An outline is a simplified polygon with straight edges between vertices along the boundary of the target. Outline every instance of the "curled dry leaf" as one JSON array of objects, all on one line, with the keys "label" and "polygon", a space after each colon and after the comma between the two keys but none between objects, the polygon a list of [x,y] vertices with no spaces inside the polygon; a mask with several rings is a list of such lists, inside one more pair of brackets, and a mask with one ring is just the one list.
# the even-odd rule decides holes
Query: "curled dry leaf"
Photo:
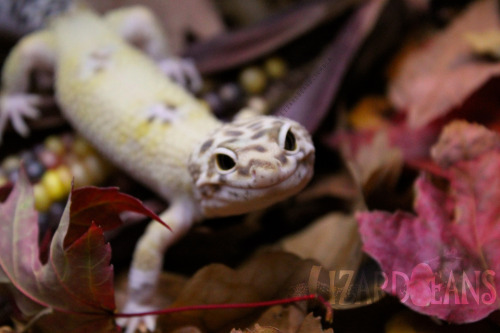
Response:
[{"label": "curled dry leaf", "polygon": [[[335,98],[341,83],[355,55],[371,32],[377,21],[386,6],[387,1],[365,1],[353,14],[320,58],[315,69],[310,76],[291,98],[274,113],[295,120],[302,124],[312,133],[318,128],[329,110],[331,103]],[[335,5],[338,2],[330,2]]]},{"label": "curled dry leaf", "polygon": [[278,305],[280,306],[274,306],[266,310],[255,322],[261,325],[266,326],[270,326],[275,328],[284,333],[292,333],[297,331],[306,317],[306,311],[302,308],[294,305],[288,306]]},{"label": "curled dry leaf", "polygon": [[[365,251],[379,262],[387,277],[382,287],[386,291],[399,297],[403,303],[416,311],[456,323],[474,322],[483,318],[500,307],[500,301],[497,297],[500,286],[500,281],[494,277],[500,273],[499,247],[500,243],[500,151],[496,146],[471,159],[455,161],[446,171],[449,188],[439,189],[424,173],[416,181],[415,214],[398,211],[394,214],[378,211],[360,213],[357,217]],[[441,147],[442,151],[456,148],[456,142],[464,142],[463,147],[478,141],[477,126],[459,124],[460,131],[455,133],[461,139],[449,141],[446,132],[436,147]],[[490,132],[481,136],[490,141]]]},{"label": "curled dry leaf", "polygon": [[281,241],[281,245],[284,250],[288,252],[293,253],[304,259],[313,259],[320,263],[324,268],[332,270],[338,269],[351,270],[357,270],[361,260],[362,255],[360,238],[358,232],[356,221],[353,216],[336,213],[332,213],[321,218],[313,223],[305,229],[298,233],[290,236]]},{"label": "curled dry leaf", "polygon": [[403,156],[401,150],[395,147],[391,147],[387,133],[382,131],[376,134],[370,143],[362,146],[356,151],[354,156],[349,156],[351,151],[346,147],[343,151],[346,156],[346,162],[354,178],[358,184],[365,192],[369,192],[381,186],[382,182],[386,186],[394,186],[399,178],[403,164]]},{"label": "curled dry leaf", "polygon": [[207,42],[195,44],[186,51],[185,56],[193,59],[202,74],[208,74],[238,66],[264,55],[268,54],[294,39],[316,27],[327,20],[337,17],[361,1],[357,0],[349,0],[333,1],[318,0],[303,3],[249,27],[233,32],[222,34]]},{"label": "curled dry leaf", "polygon": [[484,153],[490,150],[496,149],[500,149],[500,138],[498,134],[489,130],[484,126],[477,124],[470,124],[465,121],[454,121],[444,128],[437,144],[433,146],[431,153],[432,157],[436,163],[445,168],[450,166],[461,160],[471,160]]},{"label": "curled dry leaf", "polygon": [[403,63],[398,73],[390,85],[390,99],[396,108],[407,113],[409,127],[421,127],[444,115],[463,104],[470,96],[486,84],[488,80],[500,74],[500,64],[485,61],[478,59],[464,37],[467,34],[500,29],[500,21],[498,11],[498,3],[494,0],[474,1],[447,29],[438,34],[419,49],[411,53]]}]

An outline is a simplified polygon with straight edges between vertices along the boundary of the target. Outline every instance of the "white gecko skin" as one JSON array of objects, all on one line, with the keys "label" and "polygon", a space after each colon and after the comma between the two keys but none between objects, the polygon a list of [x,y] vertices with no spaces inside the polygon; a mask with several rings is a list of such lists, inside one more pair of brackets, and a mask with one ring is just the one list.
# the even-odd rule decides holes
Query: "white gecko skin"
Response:
[{"label": "white gecko skin", "polygon": [[[163,253],[195,223],[209,217],[240,214],[266,207],[297,193],[307,184],[313,175],[314,147],[309,134],[300,124],[286,118],[267,116],[237,119],[230,123],[222,123],[212,115],[208,108],[180,86],[165,76],[151,58],[128,44],[115,30],[122,31],[87,9],[77,5],[52,20],[48,28],[24,37],[8,57],[3,70],[0,112],[0,138],[2,129],[1,122],[13,121],[15,128],[27,134],[27,128],[22,117],[36,115],[40,97],[28,94],[28,78],[35,69],[53,70],[56,100],[67,120],[107,158],[170,203],[169,208],[159,216],[172,228],[172,232],[155,222],[151,222],[136,246],[129,276],[128,301],[121,313],[134,313],[155,310],[151,305],[162,265]],[[118,325],[127,326],[127,332],[133,332],[142,321],[150,331],[155,327],[155,316],[120,319]]]}]

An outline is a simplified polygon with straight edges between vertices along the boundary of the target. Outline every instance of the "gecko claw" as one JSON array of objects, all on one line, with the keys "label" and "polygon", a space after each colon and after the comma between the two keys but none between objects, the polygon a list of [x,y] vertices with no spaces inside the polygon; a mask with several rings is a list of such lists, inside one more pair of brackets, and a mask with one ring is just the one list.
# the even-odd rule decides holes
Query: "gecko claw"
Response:
[{"label": "gecko claw", "polygon": [[25,119],[36,119],[40,117],[40,112],[37,108],[46,103],[47,98],[41,96],[26,94],[7,94],[0,97],[0,138],[2,137],[8,122],[10,121],[15,131],[22,136],[25,137],[29,135],[29,128],[26,123]]},{"label": "gecko claw", "polygon": [[[149,332],[153,332],[156,327],[157,315],[144,315],[146,316],[127,317],[121,318],[117,318],[116,321],[117,325],[121,327],[126,327],[125,333],[133,333],[141,326],[145,326]],[[143,313],[158,310],[157,308],[149,305],[145,305],[139,304],[132,302],[128,302],[125,306],[122,311],[124,313]]]}]

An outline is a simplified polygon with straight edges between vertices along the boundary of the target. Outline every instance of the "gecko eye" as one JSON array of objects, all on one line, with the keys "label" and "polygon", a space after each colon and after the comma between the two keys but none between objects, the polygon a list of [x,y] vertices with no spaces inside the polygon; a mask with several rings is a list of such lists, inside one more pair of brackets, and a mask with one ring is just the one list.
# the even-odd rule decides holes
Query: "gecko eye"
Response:
[{"label": "gecko eye", "polygon": [[282,148],[287,151],[292,152],[296,151],[297,149],[296,137],[295,136],[291,129],[289,124],[287,124],[282,127],[279,134],[279,143]]},{"label": "gecko eye", "polygon": [[237,157],[235,153],[227,148],[221,148],[223,147],[216,149],[215,154],[216,152],[216,157],[215,155],[217,167],[218,168],[220,172],[225,173],[231,172],[235,167],[236,165],[236,161]]},{"label": "gecko eye", "polygon": [[219,168],[223,171],[227,171],[233,168],[236,164],[234,160],[229,156],[224,154],[217,154],[217,164]]}]

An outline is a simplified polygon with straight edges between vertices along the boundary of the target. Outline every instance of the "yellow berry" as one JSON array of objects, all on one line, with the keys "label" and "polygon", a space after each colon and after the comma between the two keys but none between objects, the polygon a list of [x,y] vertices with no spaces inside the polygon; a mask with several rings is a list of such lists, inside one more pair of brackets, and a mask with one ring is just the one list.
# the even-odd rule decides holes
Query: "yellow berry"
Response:
[{"label": "yellow berry", "polygon": [[53,201],[58,201],[63,199],[67,194],[66,188],[63,182],[60,178],[57,172],[53,169],[47,171],[42,177],[40,182],[43,186],[50,199]]},{"label": "yellow berry", "polygon": [[50,207],[52,203],[52,201],[49,196],[45,188],[41,183],[38,183],[34,185],[33,189],[34,191],[35,209],[41,212],[43,212],[47,211]]},{"label": "yellow berry", "polygon": [[257,94],[263,91],[267,84],[267,80],[265,72],[261,69],[257,67],[250,67],[243,70],[240,75],[239,79],[240,83],[244,90],[251,94]]},{"label": "yellow berry", "polygon": [[52,135],[45,139],[44,144],[45,148],[50,151],[57,155],[61,156],[64,154],[65,150],[65,146],[63,142],[58,136]]},{"label": "yellow berry", "polygon": [[282,78],[286,74],[287,70],[287,66],[283,59],[278,57],[272,57],[268,59],[265,62],[264,66],[267,73],[271,78],[276,79]]},{"label": "yellow berry", "polygon": [[63,165],[59,166],[58,168],[54,170],[61,181],[64,187],[64,189],[67,195],[71,190],[71,185],[73,176],[72,175],[70,170],[67,166]]}]

